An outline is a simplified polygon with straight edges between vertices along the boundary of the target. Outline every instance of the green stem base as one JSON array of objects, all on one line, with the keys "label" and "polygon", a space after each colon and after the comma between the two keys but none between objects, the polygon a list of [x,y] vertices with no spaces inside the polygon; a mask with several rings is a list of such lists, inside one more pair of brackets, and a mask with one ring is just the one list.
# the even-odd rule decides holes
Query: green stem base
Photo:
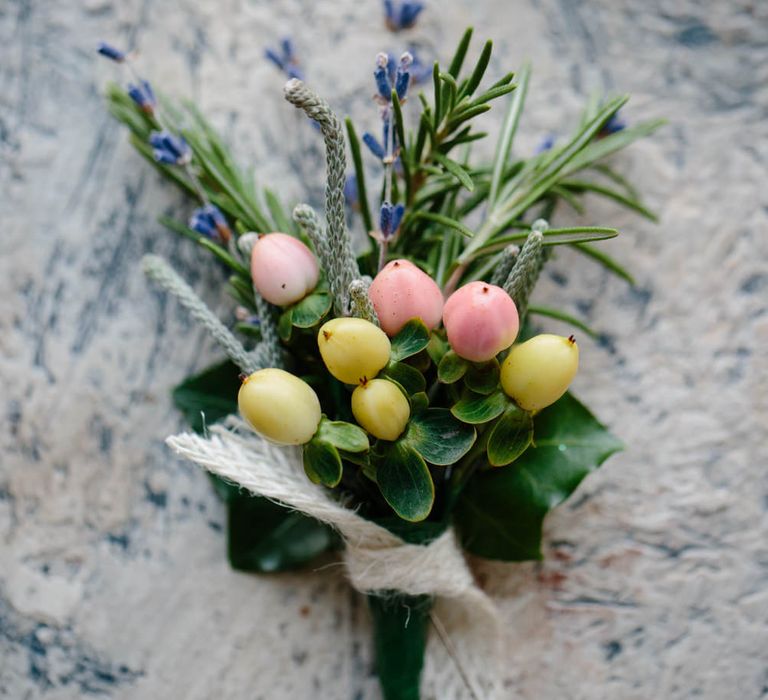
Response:
[{"label": "green stem base", "polygon": [[424,660],[430,613],[434,602],[432,596],[412,596],[383,591],[381,595],[368,595],[368,601],[374,625],[374,641],[377,671],[384,700],[420,700],[420,681]]}]

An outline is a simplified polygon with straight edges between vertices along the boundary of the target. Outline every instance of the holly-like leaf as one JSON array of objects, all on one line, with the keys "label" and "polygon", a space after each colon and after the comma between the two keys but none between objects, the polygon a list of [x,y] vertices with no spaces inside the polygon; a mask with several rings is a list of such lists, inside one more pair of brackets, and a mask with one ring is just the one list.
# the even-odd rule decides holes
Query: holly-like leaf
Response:
[{"label": "holly-like leaf", "polygon": [[426,381],[422,373],[410,365],[400,362],[391,362],[384,371],[383,375],[395,381],[405,390],[406,394],[410,396],[425,391],[426,385]]},{"label": "holly-like leaf", "polygon": [[436,333],[432,333],[427,348],[427,352],[433,363],[437,366],[445,355],[449,348],[447,342]]},{"label": "holly-like leaf", "polygon": [[533,421],[530,413],[521,409],[509,401],[505,413],[493,427],[488,437],[487,454],[489,462],[492,466],[499,467],[510,464],[522,455],[531,443],[533,435]]},{"label": "holly-like leaf", "polygon": [[314,292],[295,304],[291,308],[291,319],[292,325],[301,328],[309,328],[314,326],[322,320],[331,308],[332,300],[330,294],[323,292]]},{"label": "holly-like leaf", "polygon": [[303,461],[304,469],[308,477],[312,482],[330,487],[336,487],[341,480],[343,468],[338,450],[332,444],[316,438],[314,438],[309,442],[305,444],[303,450]]},{"label": "holly-like leaf", "polygon": [[385,499],[397,514],[405,520],[413,522],[422,521],[429,515],[434,502],[435,490],[431,475],[425,462],[416,450],[406,443],[400,441],[392,444],[377,469],[376,476],[380,490]]},{"label": "holly-like leaf", "polygon": [[492,559],[519,561],[541,558],[542,523],[548,511],[568,498],[587,474],[600,466],[609,456],[622,449],[621,443],[604,428],[586,408],[570,394],[566,395],[536,416],[534,444],[510,467],[478,473],[469,482],[460,497],[453,517],[465,548],[474,554]]},{"label": "holly-like leaf", "polygon": [[367,435],[363,429],[356,425],[343,421],[331,421],[323,417],[315,437],[320,440],[329,443],[338,449],[347,452],[355,453],[364,452],[369,449],[369,443]]},{"label": "holly-like leaf", "polygon": [[431,408],[412,416],[406,435],[402,440],[415,450],[428,462],[435,465],[450,465],[456,462],[470,450],[475,440],[476,434],[474,427],[465,424],[453,417],[448,409],[440,408]]},{"label": "holly-like leaf", "polygon": [[462,422],[472,424],[482,424],[488,422],[501,415],[510,402],[508,398],[499,390],[487,396],[472,393],[464,397],[451,408],[451,413]]},{"label": "holly-like leaf", "polygon": [[500,369],[499,362],[494,358],[486,362],[470,364],[464,377],[465,384],[471,390],[477,393],[484,394],[490,394],[496,390],[499,385]]},{"label": "holly-like leaf", "polygon": [[457,382],[465,375],[469,367],[469,363],[452,351],[448,351],[441,359],[438,366],[438,378],[441,383],[450,384]]},{"label": "holly-like leaf", "polygon": [[238,411],[237,398],[241,383],[239,368],[228,360],[212,366],[195,375],[188,378],[175,388],[172,395],[174,404],[183,414],[186,421],[195,432],[202,433],[205,427],[225,417]]},{"label": "holly-like leaf", "polygon": [[425,324],[419,318],[413,318],[406,323],[403,327],[391,340],[391,359],[396,362],[400,361],[417,353],[426,348],[429,343],[430,333]]},{"label": "holly-like leaf", "polygon": [[332,529],[316,520],[265,499],[241,490],[228,499],[228,555],[231,566],[236,570],[265,573],[292,570],[303,567],[322,553],[337,546],[338,538]]}]

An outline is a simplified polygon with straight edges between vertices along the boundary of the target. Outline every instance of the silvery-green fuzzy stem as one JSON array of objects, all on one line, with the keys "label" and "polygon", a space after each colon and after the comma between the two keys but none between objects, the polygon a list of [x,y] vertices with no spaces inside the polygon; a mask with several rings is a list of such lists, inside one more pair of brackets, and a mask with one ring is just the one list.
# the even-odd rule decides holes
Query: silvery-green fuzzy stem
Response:
[{"label": "silvery-green fuzzy stem", "polygon": [[543,239],[542,232],[538,230],[532,230],[529,234],[506,281],[504,288],[514,301],[521,319],[525,318],[529,297],[540,273],[542,262],[542,243]]},{"label": "silvery-green fuzzy stem", "polygon": [[325,101],[308,88],[300,80],[292,79],[285,86],[284,90],[286,99],[304,112],[319,125],[325,141],[327,166],[326,203],[327,241],[332,253],[329,265],[326,270],[337,314],[347,315],[349,311],[349,301],[348,288],[352,281],[360,276],[358,265],[352,248],[350,235],[346,225],[345,205],[343,192],[346,175],[345,139],[341,122]]},{"label": "silvery-green fuzzy stem", "polygon": [[514,265],[520,249],[517,245],[511,244],[503,250],[496,268],[490,281],[492,285],[503,286],[509,275]]},{"label": "silvery-green fuzzy stem", "polygon": [[158,256],[146,255],[141,262],[145,274],[167,291],[175,296],[190,313],[193,319],[203,326],[225,351],[232,361],[248,374],[267,366],[268,357],[261,345],[252,353],[247,352],[238,339],[232,334],[180,276],[175,272],[167,262]]},{"label": "silvery-green fuzzy stem", "polygon": [[237,246],[243,260],[250,267],[250,262],[252,249],[258,240],[259,235],[254,232],[249,232],[241,235],[237,240]]},{"label": "silvery-green fuzzy stem", "polygon": [[[282,367],[282,356],[277,329],[270,304],[264,299],[254,284],[253,289],[256,313],[259,319],[259,326],[262,339],[260,345],[261,351],[268,362],[268,367]],[[248,233],[239,238],[238,247],[246,260],[250,262],[251,250],[258,240],[258,234]]]},{"label": "silvery-green fuzzy stem", "polygon": [[293,218],[302,228],[306,233],[312,243],[320,262],[322,268],[327,271],[331,265],[332,255],[328,242],[316,212],[308,204],[298,204],[293,211]]},{"label": "silvery-green fuzzy stem", "polygon": [[351,299],[351,310],[353,316],[364,319],[379,327],[379,321],[377,315],[368,293],[370,282],[363,278],[353,280],[349,287],[349,292]]}]

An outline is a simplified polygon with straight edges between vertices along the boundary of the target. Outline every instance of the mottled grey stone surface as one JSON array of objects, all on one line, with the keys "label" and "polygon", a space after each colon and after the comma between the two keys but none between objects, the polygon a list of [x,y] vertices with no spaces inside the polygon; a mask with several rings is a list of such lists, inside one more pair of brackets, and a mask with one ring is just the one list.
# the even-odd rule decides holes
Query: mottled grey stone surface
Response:
[{"label": "mottled grey stone surface", "polygon": [[341,111],[353,112],[361,129],[376,126],[369,77],[374,51],[400,50],[411,37],[444,59],[465,24],[498,41],[492,74],[532,57],[536,70],[519,148],[523,152],[573,118],[593,88],[634,94],[624,116],[631,121],[665,115],[671,123],[661,134],[616,159],[663,217],[659,227],[595,201],[582,221],[620,226],[626,235],[607,245],[638,277],[634,290],[569,251],[559,255],[534,298],[579,312],[607,336],[601,345],[582,339],[582,369],[575,388],[629,445],[547,521],[547,557],[542,565],[479,565],[483,580],[496,597],[506,625],[508,698],[749,699],[768,696],[768,231],[768,4],[760,2],[501,0],[431,2],[418,29],[406,38],[384,32],[378,0],[184,0],[176,3],[145,0],[5,0],[0,7],[0,696],[11,698],[308,698],[371,699],[379,697],[371,669],[368,614],[335,565],[307,575],[249,576],[229,571],[224,555],[223,510],[200,471],[171,457],[162,439],[180,426],[168,389],[217,354],[176,305],[149,289],[137,267],[142,252],[166,254],[223,314],[230,309],[207,258],[154,223],[158,213],[185,214],[188,206],[137,157],[103,107],[99,93],[114,67],[97,61],[93,46],[101,38],[141,47],[143,70],[174,95],[193,95],[265,181],[292,201],[321,191],[317,136],[281,98],[282,78],[262,58],[263,47],[285,33],[293,34],[312,83]]}]

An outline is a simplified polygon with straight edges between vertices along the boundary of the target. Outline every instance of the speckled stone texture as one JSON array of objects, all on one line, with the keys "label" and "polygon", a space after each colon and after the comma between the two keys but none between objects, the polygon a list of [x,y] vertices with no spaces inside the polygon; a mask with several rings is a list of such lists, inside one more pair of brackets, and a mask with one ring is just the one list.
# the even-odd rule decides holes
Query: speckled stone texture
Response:
[{"label": "speckled stone texture", "polygon": [[[371,661],[368,611],[334,564],[305,575],[253,576],[231,572],[225,560],[223,509],[200,470],[169,455],[162,438],[182,426],[168,393],[181,378],[217,357],[217,352],[174,302],[151,291],[138,269],[139,256],[150,250],[166,255],[224,316],[232,311],[208,258],[154,223],[160,213],[186,214],[190,207],[135,154],[102,106],[101,88],[116,72],[93,53],[98,38],[141,47],[143,71],[175,96],[192,95],[238,149],[239,157],[288,200],[322,201],[319,137],[281,97],[282,79],[262,57],[264,46],[287,32],[294,36],[310,81],[341,112],[355,115],[359,129],[377,127],[370,77],[374,52],[419,41],[423,55],[445,57],[467,23],[498,42],[492,77],[530,57],[536,72],[518,149],[529,153],[546,133],[564,130],[592,89],[632,92],[626,120],[668,117],[669,127],[615,160],[662,216],[659,227],[594,200],[583,218],[561,211],[557,220],[617,225],[625,234],[605,248],[631,268],[639,283],[633,289],[572,252],[559,253],[533,299],[580,313],[606,335],[599,345],[581,337],[582,367],[575,389],[628,445],[546,522],[546,560],[531,565],[477,565],[506,622],[505,697],[529,700],[768,697],[768,195],[768,5],[760,1],[507,0],[430,2],[418,29],[404,37],[385,32],[378,0],[120,0],[6,0],[0,7],[0,696],[10,698],[218,699],[379,698]],[[501,112],[492,112],[485,122],[493,131]]]}]

